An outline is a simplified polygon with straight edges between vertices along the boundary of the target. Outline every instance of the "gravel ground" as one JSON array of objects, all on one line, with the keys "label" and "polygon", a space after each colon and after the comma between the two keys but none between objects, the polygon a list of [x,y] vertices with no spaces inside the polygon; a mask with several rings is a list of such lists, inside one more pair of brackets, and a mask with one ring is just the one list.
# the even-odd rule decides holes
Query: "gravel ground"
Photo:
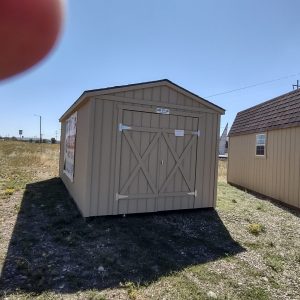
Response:
[{"label": "gravel ground", "polygon": [[[56,177],[58,148],[46,150],[38,168],[33,162],[37,160],[28,160],[26,181],[17,164],[12,162],[13,157],[7,149],[4,156],[0,143],[0,162],[6,166],[7,172],[0,174],[2,193],[0,199],[0,297],[10,299],[177,299],[300,299],[300,213],[259,198],[230,186],[225,182],[226,164],[221,161],[217,209],[207,209],[154,214],[92,218],[84,220],[80,215],[59,178]],[[27,151],[28,157],[39,155],[33,150]],[[14,188],[12,195],[5,194],[6,188]],[[10,151],[16,152],[14,145],[10,145]],[[12,181],[11,177],[17,175],[19,180]],[[24,180],[29,183],[22,187]]]}]

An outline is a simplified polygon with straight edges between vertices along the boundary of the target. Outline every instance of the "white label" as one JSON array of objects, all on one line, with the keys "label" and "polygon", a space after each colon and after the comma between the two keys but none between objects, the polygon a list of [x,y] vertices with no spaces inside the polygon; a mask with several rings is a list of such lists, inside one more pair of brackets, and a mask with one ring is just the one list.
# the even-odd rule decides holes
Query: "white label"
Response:
[{"label": "white label", "polygon": [[156,113],[163,114],[170,114],[170,110],[166,108],[157,107],[156,109]]},{"label": "white label", "polygon": [[175,136],[182,136],[180,137],[184,136],[184,130],[175,130]]}]

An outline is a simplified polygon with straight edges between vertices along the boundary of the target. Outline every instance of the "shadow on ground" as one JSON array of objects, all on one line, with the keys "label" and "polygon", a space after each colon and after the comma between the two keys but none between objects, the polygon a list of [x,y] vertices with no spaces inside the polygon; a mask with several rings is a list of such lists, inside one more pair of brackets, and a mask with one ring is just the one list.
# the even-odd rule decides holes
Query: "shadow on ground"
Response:
[{"label": "shadow on ground", "polygon": [[187,211],[181,211],[158,214],[130,215],[125,218],[119,216],[90,218],[85,221],[80,215],[76,207],[59,178],[54,178],[49,180],[27,185],[2,272],[0,282],[0,290],[4,293],[9,294],[17,290],[38,293],[45,291],[73,292],[91,289],[100,289],[117,287],[120,283],[131,282],[142,284],[146,284],[162,276],[195,264],[201,264],[245,251],[242,247],[233,240],[215,210],[211,209]]}]

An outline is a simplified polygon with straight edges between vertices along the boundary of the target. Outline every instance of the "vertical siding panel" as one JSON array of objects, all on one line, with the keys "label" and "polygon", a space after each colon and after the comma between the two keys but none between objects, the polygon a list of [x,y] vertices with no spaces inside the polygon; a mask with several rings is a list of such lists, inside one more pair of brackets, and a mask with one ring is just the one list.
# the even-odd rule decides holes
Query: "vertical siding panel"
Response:
[{"label": "vertical siding panel", "polygon": [[177,102],[177,94],[178,94],[175,90],[171,89],[170,88],[169,95],[169,103],[176,104]]},{"label": "vertical siding panel", "polygon": [[[159,156],[159,141],[152,151],[149,156],[149,173],[151,177],[154,181],[155,186],[158,187],[159,183]],[[157,209],[157,199],[153,198],[148,200],[147,205],[147,211],[149,212],[158,210]],[[157,114],[151,114],[151,128],[159,128],[159,115]],[[154,138],[154,133],[153,136]]]},{"label": "vertical siding panel", "polygon": [[295,167],[296,163],[295,154],[295,128],[292,128],[288,130],[290,137],[289,157],[288,158],[289,172],[288,191],[287,195],[289,203],[292,205],[296,205],[294,204],[295,196],[294,190],[295,182]]},{"label": "vertical siding panel", "polygon": [[161,91],[160,87],[154,87],[153,90],[152,97],[152,101],[156,102],[160,102],[161,96]]},{"label": "vertical siding panel", "polygon": [[273,181],[273,185],[272,189],[273,197],[276,198],[277,196],[278,181],[279,171],[279,161],[278,157],[279,139],[279,133],[277,130],[275,134],[274,132],[274,143],[273,147],[274,155],[274,160],[273,175],[274,173]]},{"label": "vertical siding panel", "polygon": [[[138,139],[137,143],[139,143],[138,147],[138,151],[141,157],[148,144],[149,137],[149,133],[143,133],[139,132],[138,134],[137,132]],[[147,189],[147,181],[145,176],[142,170],[140,170],[138,178],[138,182],[137,193],[143,193],[148,190]],[[139,127],[143,126],[143,119],[148,121],[149,114],[145,113],[137,112],[135,112],[134,119],[134,125]],[[138,199],[134,200],[136,203],[136,212],[142,212],[146,211],[147,207],[147,201],[144,197],[144,199]],[[145,163],[145,160],[142,161]],[[146,165],[147,167],[147,162]]]},{"label": "vertical siding panel", "polygon": [[[153,133],[151,139],[151,134],[146,132],[142,134],[141,139],[141,154],[142,156],[150,144],[154,135]],[[142,115],[141,124],[142,127],[151,127],[151,115],[153,114],[146,113]],[[140,184],[140,189],[141,191],[145,191],[148,193],[153,193],[153,192],[146,179],[145,177]],[[144,201],[144,205],[143,210],[145,212],[153,210],[153,204],[150,202],[153,202],[153,198],[147,198],[142,201]],[[154,182],[155,182],[155,178],[156,176],[153,177],[150,173],[150,155],[148,155],[143,161],[145,164],[150,176],[153,181]],[[140,209],[141,209],[142,204],[141,202]]]},{"label": "vertical siding panel", "polygon": [[134,98],[140,100],[144,99],[143,98],[143,89],[137,89],[139,90],[135,90],[134,93]]},{"label": "vertical siding panel", "polygon": [[[204,163],[206,160],[205,144],[206,134],[206,114],[204,114],[199,117],[199,123],[198,128],[200,131],[200,137],[198,137],[197,146],[197,152],[196,165],[197,163],[196,172],[196,179],[195,186],[198,193],[197,192],[197,196],[195,199],[194,207],[197,208],[204,207],[204,175],[205,177],[204,170]],[[231,175],[231,171],[230,169],[230,173]]]},{"label": "vertical siding panel", "polygon": [[100,192],[99,197],[99,201],[98,214],[108,214],[107,210],[109,198],[109,193],[110,169],[111,151],[111,147],[112,129],[113,131],[112,125],[113,107],[114,109],[113,103],[109,101],[104,101],[103,113],[102,140],[101,168],[99,182],[99,187],[100,185],[99,192]]},{"label": "vertical siding panel", "polygon": [[273,137],[270,152],[271,150],[273,154],[271,164],[272,162],[272,179],[271,192],[271,196],[274,197],[275,197],[276,192],[275,191],[276,185],[277,167],[277,162],[278,164],[277,157],[277,151],[278,141],[277,136],[278,136],[276,132],[273,132],[272,135]]},{"label": "vertical siding panel", "polygon": [[161,96],[160,101],[163,102],[168,103],[169,101],[169,88],[166,86],[162,86],[161,89]]},{"label": "vertical siding panel", "polygon": [[[196,190],[196,184],[195,180],[196,178],[197,160],[197,150],[198,138],[196,135],[196,139],[192,148],[191,159],[192,166],[191,167],[189,173],[189,179],[192,184],[193,182],[193,189]],[[193,131],[197,131],[199,126],[199,118],[193,118]],[[193,207],[195,203],[195,199],[193,199]]]},{"label": "vertical siding panel", "polygon": [[[195,146],[192,146],[189,151],[185,159],[184,160],[183,169],[184,169],[186,174],[189,174],[192,167],[194,169],[191,164],[191,162],[192,148]],[[192,208],[194,205],[194,197],[190,196],[186,196],[185,198],[184,196],[184,201],[182,205],[184,209]],[[193,119],[190,117],[186,117],[186,125],[185,129],[191,131],[193,130]],[[189,144],[187,143],[195,136],[187,136],[186,139],[185,145]],[[188,192],[188,187],[182,175],[182,181],[186,188],[184,191],[187,189]]]},{"label": "vertical siding panel", "polygon": [[134,98],[134,92],[132,91],[126,91],[124,96],[128,98]]},{"label": "vertical siding panel", "polygon": [[116,147],[116,142],[118,127],[118,113],[117,104],[115,101],[113,104],[112,129],[111,148],[110,171],[109,194],[109,198],[107,210],[109,214],[113,214],[114,212],[115,196],[114,192],[115,188],[114,183],[116,177],[115,174],[115,169],[116,157],[115,155],[117,150]]},{"label": "vertical siding panel", "polygon": [[[130,172],[131,160],[131,149],[123,133],[121,133],[121,158],[122,156],[120,163],[120,181],[118,189],[118,193],[120,193],[122,188],[129,177]],[[118,200],[119,212],[121,214],[126,214],[128,211],[128,200],[120,199],[122,200]],[[123,114],[122,119],[122,123],[126,125],[130,125],[131,123],[131,113],[127,111],[124,111]]]},{"label": "vertical siding panel", "polygon": [[272,176],[273,176],[272,172],[273,164],[272,166],[273,155],[272,146],[273,140],[273,136],[272,132],[268,132],[267,134],[266,149],[265,148],[266,154],[266,176],[264,189],[266,194],[270,195],[271,191],[270,187],[272,182]]},{"label": "vertical siding panel", "polygon": [[278,161],[277,178],[277,182],[276,195],[276,199],[281,199],[281,184],[282,182],[281,177],[283,173],[282,156],[282,150],[283,144],[282,146],[283,141],[282,136],[282,132],[280,129],[278,132]]},{"label": "vertical siding panel", "polygon": [[[165,141],[162,137],[161,140],[160,155],[159,159],[164,161],[164,165],[159,164],[159,170],[160,176],[159,183],[160,188],[161,188],[165,181],[167,177],[168,157],[168,151],[167,146]],[[168,128],[169,124],[169,116],[167,115],[160,115],[160,128]],[[164,210],[168,208],[166,208],[167,202],[167,197],[160,197],[159,199],[158,206],[158,210]],[[160,191],[163,193],[166,192],[166,188],[164,191]]]},{"label": "vertical siding panel", "polygon": [[218,152],[219,146],[218,148],[220,129],[220,115],[215,114],[216,122],[216,130],[214,146],[213,151],[215,148],[214,162],[214,166],[212,166],[213,171],[214,169],[213,180],[212,189],[213,193],[212,198],[212,206],[214,207],[216,206],[217,196],[218,178],[218,156],[219,150]]},{"label": "vertical siding panel", "polygon": [[99,208],[98,210],[99,204],[99,175],[101,167],[100,162],[100,158],[102,155],[102,138],[103,114],[102,116],[103,110],[103,101],[101,100],[96,102],[95,115],[95,120],[97,120],[95,123],[94,137],[93,156],[92,177],[91,180],[91,196],[90,215],[92,216],[98,214]]},{"label": "vertical siding panel", "polygon": [[[169,150],[168,153],[168,164],[167,173],[168,175],[171,171],[175,163],[175,160],[171,152]],[[175,130],[177,127],[177,123],[178,117],[173,115],[170,115],[169,128]],[[175,203],[178,197],[168,197],[168,203],[169,209],[177,209]],[[175,184],[176,172],[175,174],[169,183],[168,187],[169,189],[167,190],[171,192],[175,191]],[[169,137],[171,143],[175,149],[176,152],[176,145],[178,140],[179,139],[175,137],[175,134],[170,134]],[[175,99],[174,99],[172,100],[177,100]]]},{"label": "vertical siding panel", "polygon": [[213,152],[211,148],[212,144],[213,128],[213,118],[212,114],[207,114],[206,121],[205,143],[205,153],[206,153],[204,165],[204,180],[203,184],[204,186],[203,190],[204,194],[203,201],[204,207],[208,207],[210,202],[210,181],[211,177],[210,176],[210,172],[212,156],[212,152]]},{"label": "vertical siding panel", "polygon": [[218,127],[218,119],[216,114],[213,114],[212,134],[211,147],[211,151],[210,170],[210,185],[209,190],[210,188],[209,197],[209,201],[208,205],[209,207],[213,207],[215,203],[214,202],[214,189],[215,177],[215,173],[216,167],[215,169],[216,161],[216,154],[215,150],[217,145],[217,141],[218,131],[217,133]]},{"label": "vertical siding panel", "polygon": [[144,100],[150,101],[154,98],[152,96],[153,90],[152,88],[148,88],[144,89]]},{"label": "vertical siding panel", "polygon": [[61,122],[61,126],[60,147],[60,152],[59,169],[59,174],[61,178],[63,176],[64,162],[64,155],[65,137],[66,125],[66,121],[62,121],[64,122]]},{"label": "vertical siding panel", "polygon": [[300,137],[300,127],[297,127],[296,130],[296,149],[295,153],[297,153],[296,160],[296,165],[295,163],[296,171],[296,176],[297,180],[296,189],[298,189],[298,206],[296,207],[300,208],[300,183],[299,185],[300,179]]},{"label": "vertical siding panel", "polygon": [[[186,208],[185,207],[185,203],[187,200],[187,196],[182,196],[181,198],[180,205],[180,209]],[[185,183],[183,178],[180,174],[180,181],[181,191],[184,191]],[[188,139],[185,135],[182,140],[183,146],[183,152],[188,141]],[[187,127],[187,119],[188,118],[184,117],[184,129],[188,128]],[[182,164],[183,169],[185,169],[186,161],[184,160],[183,159]]]},{"label": "vertical siding panel", "polygon": [[[246,156],[247,163],[247,167],[249,171],[247,179],[248,183],[248,187],[250,190],[252,186],[253,188],[253,161],[252,163],[254,156],[255,146],[253,146],[252,139],[252,135],[248,136],[247,137],[246,148],[247,146],[246,152],[247,158]],[[246,169],[245,172],[247,172]]]},{"label": "vertical siding panel", "polygon": [[[139,171],[137,175],[133,180],[129,187],[129,193],[132,194],[137,194],[139,190],[139,180],[141,176],[144,176],[143,172],[140,168]],[[140,153],[141,139],[141,132],[129,131],[129,134],[131,134],[132,139],[136,148],[137,152]],[[135,111],[130,113],[131,118],[129,123],[135,126],[139,126],[141,121],[141,113],[139,112],[135,112]],[[141,199],[130,199],[132,200],[128,200],[128,213],[134,213],[138,211],[138,203]],[[132,150],[131,149],[131,154],[130,173],[131,173],[138,163],[136,158]]]},{"label": "vertical siding panel", "polygon": [[285,156],[286,150],[286,135],[284,130],[280,130],[281,132],[281,167],[280,186],[280,198],[281,200],[284,199],[285,187],[286,168]]},{"label": "vertical siding panel", "polygon": [[178,92],[177,99],[177,104],[180,105],[184,105],[185,103],[185,99],[183,94],[179,93]]},{"label": "vertical siding panel", "polygon": [[184,105],[187,106],[193,106],[193,100],[192,100],[188,97],[184,96]]},{"label": "vertical siding panel", "polygon": [[289,198],[289,184],[291,180],[290,176],[290,172],[291,148],[291,129],[286,129],[285,131],[284,129],[286,141],[285,139],[286,146],[285,153],[285,169],[284,188],[284,199],[286,199],[287,203],[292,204]]},{"label": "vertical siding panel", "polygon": [[[179,155],[179,157],[182,153],[184,149],[183,140],[182,138],[176,138],[175,150]],[[180,172],[177,172],[176,171],[174,180],[175,184],[174,191],[182,191],[181,186],[181,176]],[[186,127],[184,127],[185,117],[181,116],[178,116],[176,122],[176,126],[178,129],[182,129]],[[180,209],[182,200],[181,197],[174,197],[174,205],[175,209]]]}]

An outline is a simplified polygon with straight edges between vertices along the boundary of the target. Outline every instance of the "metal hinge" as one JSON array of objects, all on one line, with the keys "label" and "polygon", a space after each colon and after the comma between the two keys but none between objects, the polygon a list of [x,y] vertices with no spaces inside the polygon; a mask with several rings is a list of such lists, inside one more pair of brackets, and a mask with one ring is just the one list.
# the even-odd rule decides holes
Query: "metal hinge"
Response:
[{"label": "metal hinge", "polygon": [[197,197],[197,190],[193,191],[195,192],[190,192],[186,194]]},{"label": "metal hinge", "polygon": [[132,129],[132,127],[125,125],[124,125],[121,123],[119,123],[119,131],[122,132],[124,130],[128,130]]},{"label": "metal hinge", "polygon": [[124,195],[116,193],[116,201],[119,201],[117,200],[128,198],[128,196],[126,195]]},{"label": "metal hinge", "polygon": [[192,132],[193,135],[198,135],[196,136],[200,137],[200,130]]}]

